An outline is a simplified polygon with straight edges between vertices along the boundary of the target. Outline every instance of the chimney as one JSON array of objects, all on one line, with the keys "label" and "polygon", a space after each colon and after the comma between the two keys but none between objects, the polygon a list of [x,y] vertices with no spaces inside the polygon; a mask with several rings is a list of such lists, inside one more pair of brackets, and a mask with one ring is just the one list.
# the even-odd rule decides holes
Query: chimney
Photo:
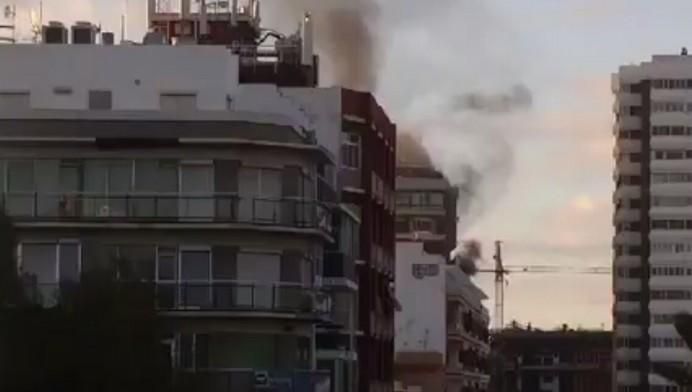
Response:
[{"label": "chimney", "polygon": [[311,13],[305,13],[304,18],[302,25],[302,33],[301,42],[302,40],[301,61],[302,65],[309,66],[314,66],[314,28]]}]

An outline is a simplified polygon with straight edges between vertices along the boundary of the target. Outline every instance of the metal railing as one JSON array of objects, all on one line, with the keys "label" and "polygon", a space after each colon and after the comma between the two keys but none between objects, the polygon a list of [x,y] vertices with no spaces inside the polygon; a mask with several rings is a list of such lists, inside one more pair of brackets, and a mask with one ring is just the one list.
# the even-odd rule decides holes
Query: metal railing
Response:
[{"label": "metal railing", "polygon": [[[133,283],[123,282],[117,289],[149,287],[153,289],[157,309],[161,311],[237,311],[329,315],[332,309],[331,297],[317,289],[288,284],[268,284],[233,282],[184,282]],[[78,290],[80,284],[73,282],[67,283],[47,283],[25,284],[25,292],[28,299],[35,304],[48,307],[54,306],[64,301],[67,290]]]},{"label": "metal railing", "polygon": [[91,221],[160,222],[202,222],[247,223],[256,225],[283,226],[298,228],[316,228],[331,233],[331,212],[327,206],[318,201],[293,198],[274,199],[251,197],[243,197],[232,194],[202,194],[198,195],[162,194],[132,194],[110,195],[79,193],[58,194],[29,192],[3,193],[0,201],[5,212],[19,221]]},{"label": "metal railing", "polygon": [[206,369],[194,371],[185,371],[178,376],[184,385],[193,385],[197,391],[210,392],[254,392],[260,390],[292,392],[313,392],[329,390],[332,380],[328,371],[271,371],[247,369],[225,370]]}]

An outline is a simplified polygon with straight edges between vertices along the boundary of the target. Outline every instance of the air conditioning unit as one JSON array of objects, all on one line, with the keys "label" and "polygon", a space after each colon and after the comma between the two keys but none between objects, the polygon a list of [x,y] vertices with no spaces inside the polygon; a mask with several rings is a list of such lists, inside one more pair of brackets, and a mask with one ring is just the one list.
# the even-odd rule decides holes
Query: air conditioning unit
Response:
[{"label": "air conditioning unit", "polygon": [[43,43],[48,44],[68,44],[68,30],[61,22],[51,21],[48,25],[42,27],[42,39]]},{"label": "air conditioning unit", "polygon": [[98,211],[98,217],[109,217],[110,215],[110,209],[108,205],[104,205],[100,207]]},{"label": "air conditioning unit", "polygon": [[270,380],[269,375],[267,371],[255,371],[254,374],[254,384],[255,388],[264,388],[269,387],[270,383]]}]

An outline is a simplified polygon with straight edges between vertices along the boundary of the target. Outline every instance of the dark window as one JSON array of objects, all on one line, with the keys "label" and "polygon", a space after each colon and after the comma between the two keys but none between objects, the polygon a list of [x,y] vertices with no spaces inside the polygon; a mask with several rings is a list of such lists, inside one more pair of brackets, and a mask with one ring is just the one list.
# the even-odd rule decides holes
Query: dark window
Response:
[{"label": "dark window", "polygon": [[112,92],[105,90],[90,90],[89,93],[89,110],[112,110]]},{"label": "dark window", "polygon": [[401,217],[397,217],[396,220],[396,232],[399,233],[406,233],[410,232],[409,220],[407,218]]},{"label": "dark window", "polygon": [[630,115],[634,116],[638,116],[642,114],[642,107],[640,106],[631,106],[629,111]]},{"label": "dark window", "polygon": [[629,158],[630,162],[636,163],[641,162],[642,158],[642,157],[641,153],[631,153],[630,155],[629,153]]},{"label": "dark window", "polygon": [[637,256],[641,255],[641,247],[639,246],[632,246],[628,247],[628,255],[632,255]]},{"label": "dark window", "polygon": [[665,220],[653,220],[651,224],[652,229],[667,229],[668,227],[668,222]]},{"label": "dark window", "polygon": [[641,206],[641,199],[631,199],[629,203],[629,207],[632,208],[640,208]]},{"label": "dark window", "polygon": [[642,269],[639,267],[632,267],[634,268],[630,268],[628,272],[628,276],[631,278],[639,278],[641,277]]},{"label": "dark window", "polygon": [[681,220],[670,220],[668,226],[669,224],[669,229],[674,230],[681,230],[685,229],[685,221]]}]

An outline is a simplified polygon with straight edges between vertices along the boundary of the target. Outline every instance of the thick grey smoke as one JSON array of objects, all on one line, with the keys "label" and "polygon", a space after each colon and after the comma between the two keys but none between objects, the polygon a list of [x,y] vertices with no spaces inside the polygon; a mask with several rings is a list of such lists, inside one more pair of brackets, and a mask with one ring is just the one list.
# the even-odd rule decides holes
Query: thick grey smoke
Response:
[{"label": "thick grey smoke", "polygon": [[466,274],[470,276],[475,276],[478,272],[478,263],[482,257],[482,248],[480,242],[473,240],[463,242],[452,254],[452,257],[455,261],[458,267]]},{"label": "thick grey smoke", "polygon": [[308,12],[312,14],[315,25],[315,35],[316,45],[322,61],[326,61],[333,73],[334,82],[347,87],[362,90],[374,91],[377,86],[378,62],[375,36],[380,12],[380,8],[375,0],[281,0],[275,2],[276,8],[280,15],[298,20],[302,12]]},{"label": "thick grey smoke", "polygon": [[434,164],[460,191],[460,212],[459,232],[464,233],[496,205],[499,199],[508,193],[515,166],[515,149],[528,124],[527,112],[533,107],[533,95],[528,85],[523,83],[525,57],[518,48],[523,47],[502,9],[491,2],[480,0],[419,2],[415,0],[399,0],[388,3],[393,7],[383,6],[382,18],[388,22],[386,50],[387,68],[380,78],[382,88],[397,105],[404,108],[394,117],[407,128],[416,130]]},{"label": "thick grey smoke", "polygon": [[511,87],[509,91],[505,93],[493,94],[487,94],[479,92],[466,93],[452,98],[451,106],[451,110],[458,112],[469,110],[483,112],[493,114],[508,113],[519,110],[524,110],[530,108],[533,102],[533,97],[529,88],[522,84],[518,84]]},{"label": "thick grey smoke", "polygon": [[532,96],[528,87],[518,84],[505,94],[492,94],[480,92],[457,94],[440,104],[437,110],[438,122],[429,122],[429,127],[425,131],[423,139],[436,167],[441,170],[453,185],[457,186],[460,192],[459,210],[462,231],[467,229],[489,209],[507,190],[515,165],[513,145],[510,141],[513,134],[507,131],[519,127],[514,123],[522,121],[519,117],[532,106]]}]

